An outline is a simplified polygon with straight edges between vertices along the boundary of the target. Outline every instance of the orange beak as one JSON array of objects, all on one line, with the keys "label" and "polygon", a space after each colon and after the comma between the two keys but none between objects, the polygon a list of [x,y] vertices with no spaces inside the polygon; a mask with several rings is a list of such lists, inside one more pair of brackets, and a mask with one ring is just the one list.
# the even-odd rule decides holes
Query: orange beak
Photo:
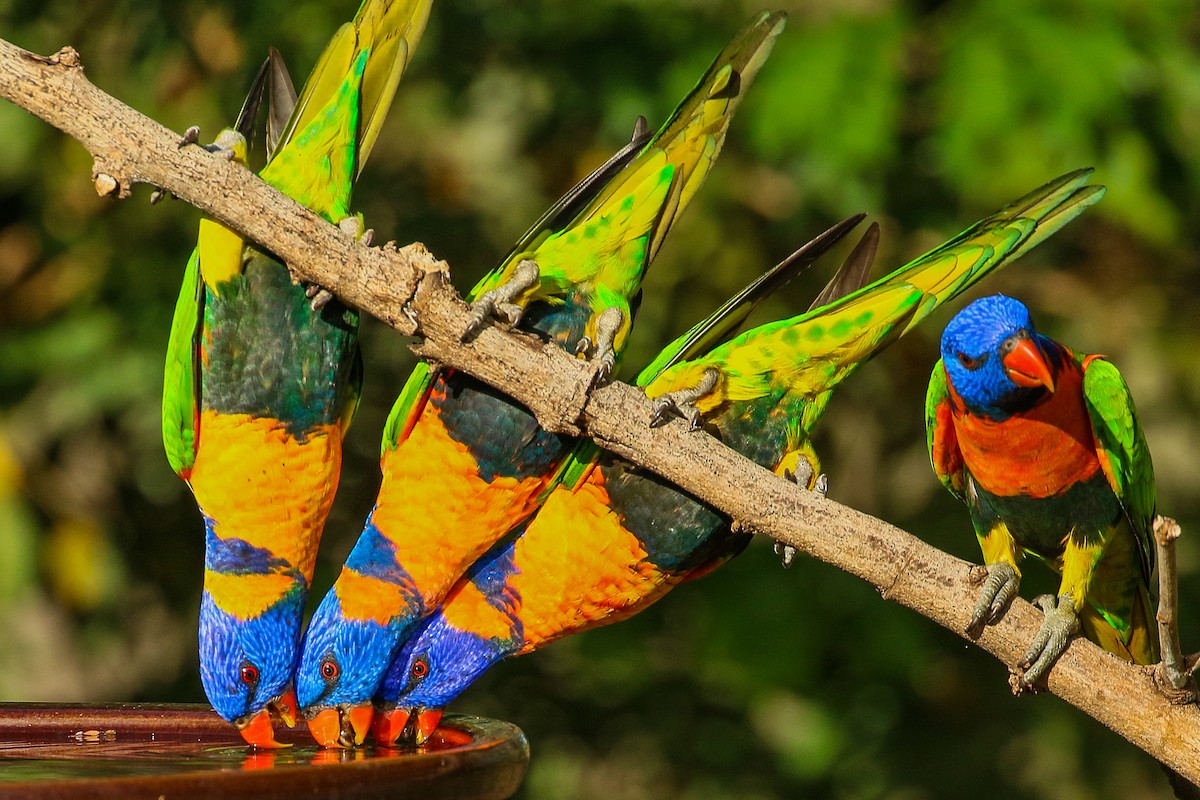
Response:
[{"label": "orange beak", "polygon": [[420,746],[425,744],[436,730],[443,715],[443,710],[414,708],[409,709],[395,708],[380,712],[376,715],[372,731],[377,744],[388,746],[399,744],[405,746]]},{"label": "orange beak", "polygon": [[1022,338],[1017,340],[1012,350],[1005,355],[1002,360],[1006,375],[1018,386],[1030,388],[1044,385],[1051,393],[1055,389],[1053,377],[1044,356],[1032,338]]},{"label": "orange beak", "polygon": [[258,749],[276,749],[290,746],[279,742],[274,737],[271,713],[269,708],[265,708],[254,714],[248,721],[238,725],[241,734],[247,743]]},{"label": "orange beak", "polygon": [[317,743],[326,748],[348,748],[362,745],[371,726],[374,710],[373,705],[369,703],[351,707],[324,708],[308,721],[309,730]]}]

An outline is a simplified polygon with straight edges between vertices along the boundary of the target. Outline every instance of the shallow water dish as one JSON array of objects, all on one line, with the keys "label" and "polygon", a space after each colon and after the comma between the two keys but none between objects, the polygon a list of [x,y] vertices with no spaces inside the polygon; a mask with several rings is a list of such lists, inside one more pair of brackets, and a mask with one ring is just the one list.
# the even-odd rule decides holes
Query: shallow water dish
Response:
[{"label": "shallow water dish", "polygon": [[403,750],[369,746],[342,752],[317,748],[302,727],[277,733],[279,740],[295,744],[289,749],[256,752],[246,746],[236,731],[205,705],[132,705],[76,706],[0,703],[0,798],[118,798],[122,800],[190,798],[290,798],[304,797],[437,799],[466,797],[494,800],[510,797],[520,785],[528,766],[529,748],[522,731],[508,722],[448,713],[427,746]]}]

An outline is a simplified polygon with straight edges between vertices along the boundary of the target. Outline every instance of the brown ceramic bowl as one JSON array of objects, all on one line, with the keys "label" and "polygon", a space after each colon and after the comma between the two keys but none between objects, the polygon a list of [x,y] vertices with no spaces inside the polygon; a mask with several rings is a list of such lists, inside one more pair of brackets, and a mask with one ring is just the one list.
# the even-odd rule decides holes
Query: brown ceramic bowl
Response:
[{"label": "brown ceramic bowl", "polygon": [[178,705],[69,706],[30,704],[0,704],[0,798],[117,798],[124,800],[190,798],[289,798],[313,797],[414,799],[467,798],[493,800],[510,797],[520,785],[528,765],[529,747],[522,731],[511,723],[448,713],[430,741],[421,748],[401,750],[368,746],[348,752],[318,749],[302,728],[277,734],[280,741],[293,743],[293,748],[258,752],[247,747],[236,731],[206,706]]}]

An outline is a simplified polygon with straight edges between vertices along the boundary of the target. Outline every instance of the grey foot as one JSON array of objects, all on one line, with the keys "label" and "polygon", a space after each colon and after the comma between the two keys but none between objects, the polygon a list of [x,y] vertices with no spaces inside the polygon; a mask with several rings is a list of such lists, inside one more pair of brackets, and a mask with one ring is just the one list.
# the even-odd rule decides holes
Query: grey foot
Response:
[{"label": "grey foot", "polygon": [[[219,155],[228,160],[232,160],[236,156],[235,145],[245,141],[243,136],[236,131],[226,130],[219,135],[216,141],[208,145],[202,145],[203,149]],[[177,142],[177,147],[182,148],[188,145],[198,143],[200,128],[194,125],[186,129]],[[155,205],[168,195],[174,197],[161,188],[155,188],[149,199],[150,204]]]},{"label": "grey foot", "polygon": [[[177,142],[177,147],[181,148],[190,144],[196,144],[199,138],[200,128],[194,125],[186,129]],[[161,188],[155,188],[149,199],[150,204],[155,205],[159,203],[163,198],[169,196],[174,199],[174,195]]]},{"label": "grey foot", "polygon": [[585,355],[599,365],[594,385],[601,385],[609,379],[615,366],[616,354],[614,346],[616,336],[625,320],[623,312],[615,307],[607,307],[599,316],[596,323],[596,340],[594,344],[589,337],[585,336],[576,344],[576,355]]},{"label": "grey foot", "polygon": [[984,625],[995,624],[1000,619],[1019,589],[1020,579],[1015,569],[1009,564],[1001,562],[987,565],[988,576],[984,583],[970,621],[966,629],[967,632],[978,632]]},{"label": "grey foot", "polygon": [[[360,217],[352,216],[341,220],[338,224],[338,228],[345,233],[358,240],[366,246],[370,246],[373,240],[374,233],[373,229],[367,229],[363,232]],[[314,312],[318,312],[328,304],[334,297],[330,291],[316,284],[307,284],[305,290],[306,296],[311,300],[310,307]]]},{"label": "grey foot", "polygon": [[308,284],[305,289],[305,294],[310,300],[310,306],[313,312],[318,312],[332,300],[334,296],[331,292],[316,284]]},{"label": "grey foot", "polygon": [[[207,145],[199,145],[205,150],[230,160],[234,158],[237,146],[246,144],[245,136],[233,129],[225,129],[220,133],[215,141]],[[176,145],[180,148],[192,144],[198,144],[200,130],[198,126],[190,126],[179,139]]]},{"label": "grey foot", "polygon": [[669,415],[673,413],[689,421],[691,431],[698,429],[701,423],[701,415],[694,403],[715,389],[719,379],[719,371],[714,368],[708,368],[700,380],[694,386],[663,395],[656,400],[654,413],[650,423],[652,428],[664,423]]},{"label": "grey foot", "polygon": [[194,144],[198,142],[199,138],[200,130],[199,126],[193,125],[186,129],[185,131],[178,141],[177,146],[181,148],[189,144]]},{"label": "grey foot", "polygon": [[[811,481],[812,467],[806,459],[802,459],[799,463],[799,470],[795,473],[785,473],[784,477],[802,487],[807,487]],[[774,552],[780,558],[782,566],[786,569],[790,568],[798,552],[794,546],[776,540],[774,544]],[[823,498],[827,495],[828,487],[828,476],[823,473],[818,476],[812,490]]]},{"label": "grey foot", "polygon": [[475,335],[488,317],[502,315],[507,319],[510,326],[518,325],[523,314],[524,307],[512,301],[532,287],[536,285],[540,278],[540,272],[537,263],[532,260],[523,260],[516,268],[511,279],[500,286],[481,295],[471,306],[471,319],[461,340],[466,341]]},{"label": "grey foot", "polygon": [[1067,647],[1071,637],[1079,631],[1080,625],[1073,602],[1069,595],[1057,597],[1047,593],[1036,598],[1033,603],[1044,611],[1045,617],[1042,625],[1026,653],[1020,665],[1025,670],[1020,682],[1024,688],[1029,688],[1040,682]]}]

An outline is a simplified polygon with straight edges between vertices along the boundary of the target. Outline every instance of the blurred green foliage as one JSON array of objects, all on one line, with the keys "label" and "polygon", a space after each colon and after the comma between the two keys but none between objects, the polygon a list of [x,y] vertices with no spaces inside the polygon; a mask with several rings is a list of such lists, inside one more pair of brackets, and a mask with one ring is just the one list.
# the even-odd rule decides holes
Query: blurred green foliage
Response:
[{"label": "blurred green foliage", "polygon": [[[730,293],[834,219],[864,209],[884,225],[881,268],[893,268],[1056,174],[1091,163],[1111,192],[1096,209],[980,290],[1022,296],[1047,334],[1114,359],[1131,383],[1158,468],[1161,510],[1181,519],[1184,648],[1200,647],[1200,550],[1189,535],[1200,529],[1200,413],[1200,263],[1200,15],[1192,0],[968,0],[817,0],[789,4],[790,25],[737,118],[720,164],[653,267],[628,365],[637,366]],[[860,581],[809,560],[784,573],[763,541],[722,571],[673,593],[644,615],[495,668],[456,707],[513,720],[527,731],[535,753],[523,798],[888,798],[973,797],[1154,798],[1170,796],[1152,760],[1054,697],[1011,698],[1002,665],[931,622],[882,600]],[[12,106],[0,103],[0,700],[202,700],[193,642],[201,571],[201,524],[191,499],[167,466],[157,432],[161,366],[174,296],[196,232],[197,212],[181,203],[146,205],[147,188],[121,204],[96,198],[82,147]],[[355,199],[380,238],[423,241],[452,265],[458,287],[469,288],[549,202],[624,141],[637,113],[660,122],[755,5],[713,0],[531,0],[441,0]],[[355,2],[0,0],[3,36],[38,53],[75,45],[96,84],[177,131],[197,122],[209,136],[229,121],[267,44],[280,47],[300,80],[333,30],[353,13]],[[961,556],[979,560],[965,511],[937,486],[926,461],[921,415],[924,386],[949,309],[848,382],[832,405],[821,440],[834,498],[898,524]],[[412,360],[400,337],[371,320],[364,327],[368,382],[316,577],[317,597],[332,580],[374,498],[378,431]],[[760,313],[764,321],[804,308],[827,272],[792,286]],[[1029,568],[1025,595],[1054,584],[1037,566]]]}]

